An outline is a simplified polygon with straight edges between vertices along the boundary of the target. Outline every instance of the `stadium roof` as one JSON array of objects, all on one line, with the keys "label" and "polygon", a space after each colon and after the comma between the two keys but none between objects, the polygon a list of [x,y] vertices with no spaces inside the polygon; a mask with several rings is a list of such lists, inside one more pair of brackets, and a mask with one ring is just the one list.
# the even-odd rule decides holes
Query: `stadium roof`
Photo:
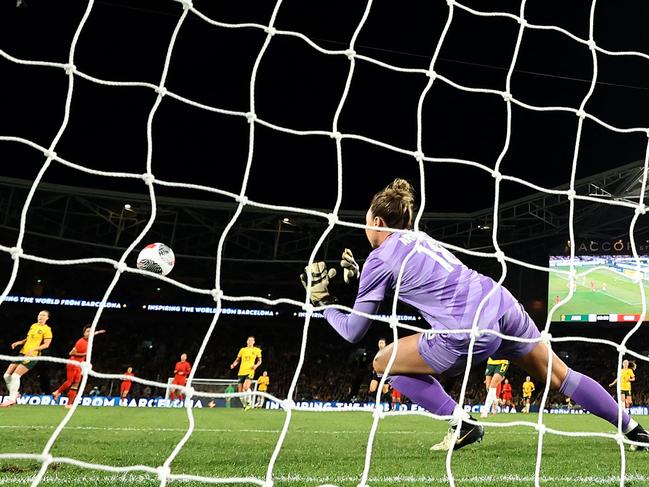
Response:
[{"label": "stadium roof", "polygon": [[[38,254],[47,253],[54,241],[65,243],[75,257],[123,251],[136,235],[141,232],[151,213],[150,201],[146,193],[133,193],[46,183],[38,186],[29,210],[26,229],[26,250]],[[323,217],[275,211],[247,205],[226,237],[224,256],[225,261],[251,263],[304,263],[328,222]],[[181,258],[214,260],[219,240],[238,206],[233,202],[163,196],[157,196],[157,217],[145,241],[160,241],[168,243]],[[598,201],[576,200],[574,218],[576,235],[587,238],[614,238],[627,235],[633,211],[630,207],[609,205],[603,202],[637,202],[643,169],[642,160],[575,181],[576,195],[591,197]],[[566,195],[535,192],[529,196],[500,204],[498,241],[502,248],[529,241],[547,243],[548,239],[565,240],[568,234],[569,206]],[[469,213],[424,213],[421,226],[431,235],[443,242],[474,250],[490,250],[493,221],[492,207]],[[1,244],[13,246],[18,231],[21,211],[32,181],[0,177],[0,228],[4,228]],[[367,246],[363,232],[355,228],[337,226],[327,239],[321,258],[336,260],[343,247],[363,248]],[[365,209],[340,211],[340,220],[360,223],[364,221]],[[566,183],[554,190],[569,189]]]}]

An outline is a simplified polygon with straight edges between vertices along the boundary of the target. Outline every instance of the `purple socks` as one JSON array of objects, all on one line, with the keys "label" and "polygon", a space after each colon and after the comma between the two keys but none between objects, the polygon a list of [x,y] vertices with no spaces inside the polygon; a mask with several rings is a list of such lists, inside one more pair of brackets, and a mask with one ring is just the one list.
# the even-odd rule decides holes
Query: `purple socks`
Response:
[{"label": "purple socks", "polygon": [[[618,404],[602,386],[589,377],[568,368],[568,373],[559,390],[563,394],[570,397],[577,403],[595,415],[607,421],[617,428],[618,416]],[[457,404],[446,392],[435,378],[429,375],[399,375],[390,377],[390,382],[393,387],[408,397],[415,403],[432,413],[442,416],[452,416]],[[622,410],[622,429],[624,433],[628,432],[631,417]]]},{"label": "purple socks", "polygon": [[429,375],[398,375],[390,377],[390,384],[396,389],[412,400],[415,403],[432,413],[442,416],[452,416],[457,403],[449,396],[438,381],[433,377]]},{"label": "purple socks", "polygon": [[[618,422],[618,405],[614,398],[598,383],[589,377],[582,374],[571,369],[568,369],[568,373],[559,390],[565,395],[570,397],[577,403],[592,413],[607,421],[616,427]],[[622,430],[626,433],[631,418],[623,409],[622,414]]]}]

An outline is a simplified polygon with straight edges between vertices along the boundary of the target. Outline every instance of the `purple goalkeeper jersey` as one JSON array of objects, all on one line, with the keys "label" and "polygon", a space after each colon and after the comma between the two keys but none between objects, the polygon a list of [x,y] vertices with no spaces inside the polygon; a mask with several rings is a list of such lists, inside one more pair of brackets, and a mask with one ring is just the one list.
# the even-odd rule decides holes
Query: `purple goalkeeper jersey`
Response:
[{"label": "purple goalkeeper jersey", "polygon": [[[501,317],[517,302],[507,289],[500,287],[490,278],[480,274],[461,263],[451,252],[435,243],[431,238],[426,238],[406,263],[398,295],[399,300],[415,308],[434,330],[446,329],[451,330],[471,328],[480,303],[493,288],[497,287],[482,306],[478,321],[479,328],[494,328]],[[394,233],[369,254],[361,272],[359,290],[354,308],[367,313],[374,313],[388,291],[394,291],[400,270],[406,256],[413,251],[417,241],[414,236]],[[325,311],[326,318],[342,336],[351,341],[357,341],[366,333],[369,321],[353,315],[349,317],[336,310],[330,309]],[[448,334],[446,340],[453,342],[467,342],[469,334]]]},{"label": "purple goalkeeper jersey", "polygon": [[[400,300],[416,308],[433,329],[454,329],[471,328],[480,303],[491,290],[497,286],[493,280],[469,268],[459,261],[451,252],[435,243],[432,239],[428,238],[421,243],[419,250],[412,255],[405,266],[398,296]],[[391,235],[377,248],[372,251],[364,264],[360,278],[359,290],[356,302],[382,301],[387,291],[395,288],[400,269],[407,255],[411,253],[416,244],[415,236],[395,233]],[[486,327],[498,320],[516,301],[509,291],[501,286],[486,300],[480,312],[479,322]]]}]

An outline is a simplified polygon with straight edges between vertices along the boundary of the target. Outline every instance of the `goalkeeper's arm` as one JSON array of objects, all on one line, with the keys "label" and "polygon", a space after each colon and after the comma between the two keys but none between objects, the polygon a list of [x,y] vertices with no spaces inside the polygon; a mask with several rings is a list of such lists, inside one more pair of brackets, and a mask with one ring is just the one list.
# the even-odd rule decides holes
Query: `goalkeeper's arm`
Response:
[{"label": "goalkeeper's arm", "polygon": [[[394,277],[390,267],[379,258],[370,254],[359,277],[359,289],[353,309],[357,312],[361,312],[370,315],[375,315],[388,290],[393,288]],[[326,319],[343,338],[353,343],[359,341],[366,333],[373,319],[355,314],[346,315],[335,309],[327,309],[324,313]],[[342,260],[349,258],[353,260],[351,253],[346,249]]]},{"label": "goalkeeper's arm", "polygon": [[[303,286],[308,289],[312,303],[318,306],[330,304],[336,301],[329,292],[329,280],[336,275],[335,269],[327,269],[325,262],[315,262],[305,268],[305,272],[300,277]],[[358,342],[366,333],[372,321],[370,318],[353,314],[348,315],[331,308],[327,308],[324,312],[324,316],[331,325],[344,339],[352,343]],[[380,301],[364,301],[355,303],[354,310],[368,314],[373,314],[379,309]],[[311,274],[311,285],[309,289],[307,275]]]},{"label": "goalkeeper's arm", "polygon": [[[356,343],[364,337],[372,322],[372,319],[356,314],[347,314],[335,309],[329,308],[324,311],[324,315],[326,319],[335,330],[346,340],[351,343]],[[357,302],[354,306],[354,311],[360,312],[371,315],[376,314],[380,306],[380,302]]]}]

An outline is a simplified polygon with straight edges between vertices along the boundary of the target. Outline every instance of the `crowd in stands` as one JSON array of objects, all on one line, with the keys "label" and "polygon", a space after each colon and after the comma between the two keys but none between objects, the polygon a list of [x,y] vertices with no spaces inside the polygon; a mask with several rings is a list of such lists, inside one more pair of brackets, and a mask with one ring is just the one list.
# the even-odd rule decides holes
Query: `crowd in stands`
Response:
[{"label": "crowd in stands", "polygon": [[[213,315],[114,310],[107,310],[98,325],[108,333],[96,337],[92,358],[93,370],[110,373],[123,373],[130,365],[137,376],[166,383],[181,353],[186,353],[193,364]],[[255,335],[257,344],[263,351],[263,362],[257,374],[267,369],[271,379],[269,393],[281,398],[285,398],[297,367],[304,320],[284,312],[281,317],[246,317],[222,316],[215,328],[196,371],[196,378],[236,378],[236,372],[229,368],[239,349],[244,346],[248,335]],[[333,331],[323,319],[313,319],[310,324],[305,359],[295,392],[296,400],[339,401],[357,401],[374,400],[367,392],[371,371],[371,364],[379,337],[386,335],[391,342],[391,333],[386,325],[378,323],[360,344],[348,344]],[[618,356],[614,347],[578,342],[555,343],[555,351],[572,367],[591,376],[606,387],[615,378]],[[53,307],[50,323],[55,335],[48,354],[64,358],[81,333],[83,326],[92,319],[94,309],[68,309]],[[0,332],[1,353],[12,354],[9,344],[22,338],[38,312],[38,308],[7,304],[3,308],[5,325]],[[57,364],[41,363],[23,379],[22,393],[50,393],[64,380],[65,367]],[[636,381],[633,388],[634,404],[649,404],[649,363],[637,359]],[[471,372],[465,397],[466,404],[481,403],[484,399],[484,364],[476,364]],[[118,395],[119,381],[90,378],[87,390],[97,387],[102,395]],[[164,397],[165,389],[145,387],[134,382],[131,394],[136,397]],[[509,373],[515,400],[521,396],[520,389],[526,374],[513,365]],[[454,398],[459,396],[462,377],[445,383]],[[639,351],[649,348],[645,332],[631,347]],[[565,400],[559,393],[550,392],[548,404],[565,404]],[[537,405],[543,391],[543,384],[537,384]]]}]

